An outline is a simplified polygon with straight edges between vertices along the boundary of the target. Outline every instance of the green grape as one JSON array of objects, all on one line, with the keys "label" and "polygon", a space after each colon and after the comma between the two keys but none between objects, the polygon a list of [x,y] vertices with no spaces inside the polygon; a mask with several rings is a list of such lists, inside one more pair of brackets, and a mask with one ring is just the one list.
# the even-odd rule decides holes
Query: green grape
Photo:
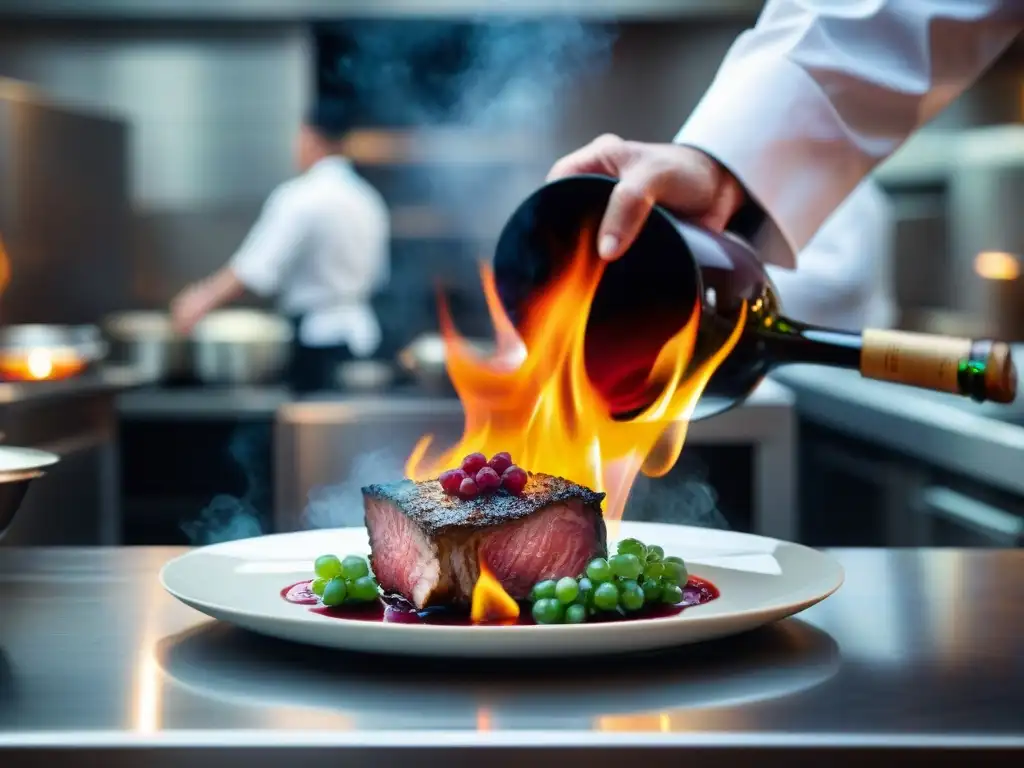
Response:
[{"label": "green grape", "polygon": [[345,557],[341,564],[341,574],[346,580],[353,581],[363,577],[369,575],[370,571],[369,566],[365,558],[354,555],[350,555]]},{"label": "green grape", "polygon": [[328,580],[335,578],[342,575],[342,562],[334,555],[324,555],[317,558],[314,565],[315,574],[319,577]]},{"label": "green grape", "polygon": [[570,624],[577,624],[584,623],[586,620],[587,612],[585,606],[580,604],[575,604],[568,606],[565,610],[565,623]]},{"label": "green grape", "polygon": [[324,605],[332,607],[340,605],[344,603],[348,592],[346,582],[341,577],[336,577],[327,582],[324,590],[322,598]]},{"label": "green grape", "polygon": [[642,585],[645,603],[655,603],[661,600],[663,592],[663,585],[661,581],[656,579],[645,579]]},{"label": "green grape", "polygon": [[645,582],[650,580],[655,581],[661,578],[664,574],[664,564],[657,561],[649,561],[643,572],[643,578]]},{"label": "green grape", "polygon": [[586,576],[590,578],[593,583],[598,584],[611,581],[613,573],[608,560],[601,558],[596,558],[588,564],[586,571]]},{"label": "green grape", "polygon": [[548,599],[555,598],[557,585],[554,580],[545,580],[535,584],[531,591],[529,599],[533,602],[543,599]]},{"label": "green grape", "polygon": [[688,574],[686,567],[682,564],[666,560],[663,564],[663,573],[662,578],[669,582],[673,582],[681,587],[686,585]]},{"label": "green grape", "polygon": [[557,582],[555,590],[555,596],[564,606],[573,603],[576,599],[580,591],[579,586],[577,581],[571,577],[564,577]]},{"label": "green grape", "polygon": [[551,598],[543,598],[535,602],[532,609],[532,614],[535,621],[539,624],[556,624],[561,622],[563,615],[563,606],[557,599]]},{"label": "green grape", "polygon": [[329,580],[318,577],[311,582],[311,589],[314,594],[321,597],[323,596],[325,588]]},{"label": "green grape", "polygon": [[662,600],[663,603],[674,605],[680,603],[683,599],[683,593],[681,588],[675,584],[666,584],[663,589]]},{"label": "green grape", "polygon": [[664,558],[664,552],[663,548],[657,545],[652,545],[647,548],[647,562],[649,563],[662,561]]},{"label": "green grape", "polygon": [[629,538],[619,542],[617,548],[617,554],[632,554],[642,560],[646,559],[647,553],[647,547],[641,542],[634,538]]},{"label": "green grape", "polygon": [[676,563],[681,565],[685,564],[682,558],[675,556],[666,556],[668,557],[663,557],[663,561]]},{"label": "green grape", "polygon": [[619,578],[628,579],[635,579],[640,576],[643,571],[643,566],[639,558],[634,554],[619,554],[610,558],[608,562],[613,574]]},{"label": "green grape", "polygon": [[373,576],[365,575],[347,583],[350,600],[354,602],[370,602],[374,600],[378,597],[378,586],[376,581]]},{"label": "green grape", "polygon": [[601,583],[595,588],[593,597],[594,605],[598,610],[609,611],[615,610],[618,605],[619,597],[619,591],[615,584],[609,581]]},{"label": "green grape", "polygon": [[620,599],[622,605],[626,610],[633,611],[637,611],[643,607],[645,598],[643,590],[637,582],[633,580],[625,580],[622,584]]},{"label": "green grape", "polygon": [[593,582],[588,578],[584,576],[578,580],[579,593],[576,599],[576,603],[586,606],[590,604],[592,601],[594,586]]}]

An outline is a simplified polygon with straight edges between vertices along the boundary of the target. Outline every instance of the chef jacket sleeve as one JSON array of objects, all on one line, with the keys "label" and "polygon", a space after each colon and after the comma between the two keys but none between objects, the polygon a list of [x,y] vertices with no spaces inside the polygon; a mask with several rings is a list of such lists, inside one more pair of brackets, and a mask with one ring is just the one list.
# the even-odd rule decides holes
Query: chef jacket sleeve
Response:
[{"label": "chef jacket sleeve", "polygon": [[302,251],[308,239],[310,230],[310,214],[301,189],[292,182],[284,185],[273,192],[267,200],[257,221],[230,262],[230,267],[240,281],[252,292],[261,296],[268,296],[277,292],[283,278]]},{"label": "chef jacket sleeve", "polygon": [[871,303],[891,299],[889,287],[890,258],[894,226],[890,206],[883,191],[869,179],[861,183],[824,223],[799,255],[799,264],[796,270],[769,269],[787,317],[812,323],[840,327],[845,324],[839,319],[854,316],[865,317]]},{"label": "chef jacket sleeve", "polygon": [[677,136],[675,141],[701,149],[733,172],[752,199],[766,214],[759,247],[765,261],[787,267],[795,266],[794,254],[803,249],[825,220],[876,165],[893,153],[910,134],[948,105],[1004,51],[1024,27],[1024,0],[768,0],[756,26],[736,39],[704,97]]}]

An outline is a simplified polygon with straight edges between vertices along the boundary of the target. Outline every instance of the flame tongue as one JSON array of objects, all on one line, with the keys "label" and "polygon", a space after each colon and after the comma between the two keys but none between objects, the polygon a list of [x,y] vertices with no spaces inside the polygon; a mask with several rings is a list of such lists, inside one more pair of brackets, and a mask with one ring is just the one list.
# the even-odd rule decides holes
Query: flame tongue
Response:
[{"label": "flame tongue", "polygon": [[505,591],[500,582],[491,571],[482,555],[479,560],[479,576],[475,584],[472,596],[471,611],[471,620],[473,624],[484,623],[493,623],[514,624],[518,618],[520,611],[518,603]]},{"label": "flame tongue", "polygon": [[[483,266],[482,277],[487,304],[497,334],[498,354],[489,360],[478,356],[455,329],[446,305],[441,303],[441,327],[446,343],[448,372],[465,412],[464,437],[454,446],[428,459],[431,436],[422,437],[406,464],[406,476],[416,480],[427,480],[458,464],[465,455],[478,451],[488,455],[507,450],[523,468],[561,476],[607,494],[604,513],[607,521],[620,520],[630,490],[639,471],[656,478],[671,469],[681,452],[689,419],[711,375],[737,344],[747,315],[745,304],[738,323],[722,347],[698,365],[692,365],[701,305],[696,302],[686,325],[661,348],[647,384],[664,383],[652,404],[630,420],[617,420],[587,375],[584,363],[585,332],[590,310],[605,264],[592,253],[590,232],[584,232],[570,266],[530,305],[520,340],[500,302],[490,268]],[[517,367],[508,364],[518,354]]]}]

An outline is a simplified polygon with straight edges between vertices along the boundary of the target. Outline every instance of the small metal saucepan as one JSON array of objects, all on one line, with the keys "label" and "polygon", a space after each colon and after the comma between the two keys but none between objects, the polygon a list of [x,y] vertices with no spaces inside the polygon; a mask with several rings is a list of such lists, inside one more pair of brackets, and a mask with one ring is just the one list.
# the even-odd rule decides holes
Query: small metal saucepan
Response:
[{"label": "small metal saucepan", "polygon": [[164,381],[184,379],[191,375],[190,351],[187,339],[174,332],[169,314],[156,311],[133,311],[115,314],[107,318],[103,325],[104,331],[111,342],[113,358],[119,362],[127,364],[154,381]]},{"label": "small metal saucepan", "polygon": [[[448,394],[454,390],[447,371],[445,343],[442,335],[430,333],[419,336],[399,353],[398,358],[399,365],[416,380],[419,385],[427,392]],[[475,339],[465,340],[483,356],[491,356],[495,351],[495,344],[489,340]]]},{"label": "small metal saucepan", "polygon": [[10,526],[24,498],[29,486],[33,480],[43,475],[45,469],[57,463],[60,458],[55,454],[34,449],[9,446],[0,446],[0,539]]},{"label": "small metal saucepan", "polygon": [[72,326],[31,324],[8,326],[0,329],[0,381],[33,381],[67,379],[83,373],[106,356],[108,349],[98,328],[90,325]]},{"label": "small metal saucepan", "polygon": [[207,384],[245,385],[264,383],[279,378],[286,369],[289,359],[293,334],[290,324],[279,316],[258,310],[232,309],[212,313],[197,324],[192,335],[195,374],[200,381]]}]

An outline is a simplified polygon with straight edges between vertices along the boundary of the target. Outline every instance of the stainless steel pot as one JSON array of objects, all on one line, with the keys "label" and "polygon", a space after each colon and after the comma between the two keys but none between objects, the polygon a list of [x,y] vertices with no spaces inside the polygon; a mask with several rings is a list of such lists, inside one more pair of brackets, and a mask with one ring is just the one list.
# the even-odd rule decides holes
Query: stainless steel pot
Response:
[{"label": "stainless steel pot", "polygon": [[207,384],[247,385],[263,383],[277,379],[283,374],[290,358],[292,331],[290,323],[275,315],[257,310],[233,309],[211,313],[198,324],[192,334],[194,373],[200,381]]},{"label": "stainless steel pot", "polygon": [[[453,389],[446,367],[446,352],[443,337],[438,334],[424,334],[418,337],[400,352],[398,356],[399,365],[408,373],[427,391],[438,393],[450,393]],[[467,339],[468,343],[483,355],[492,355],[496,347],[491,341],[476,339]]]},{"label": "stainless steel pot", "polygon": [[103,324],[104,331],[111,343],[111,356],[117,361],[131,366],[148,378],[157,381],[186,378],[191,374],[191,361],[188,340],[174,332],[169,314],[155,311],[137,311],[120,313],[108,317]]},{"label": "stainless steel pot", "polygon": [[0,539],[10,526],[24,498],[29,486],[33,480],[45,474],[43,470],[57,463],[60,459],[57,455],[40,450],[7,446],[0,446]]}]

